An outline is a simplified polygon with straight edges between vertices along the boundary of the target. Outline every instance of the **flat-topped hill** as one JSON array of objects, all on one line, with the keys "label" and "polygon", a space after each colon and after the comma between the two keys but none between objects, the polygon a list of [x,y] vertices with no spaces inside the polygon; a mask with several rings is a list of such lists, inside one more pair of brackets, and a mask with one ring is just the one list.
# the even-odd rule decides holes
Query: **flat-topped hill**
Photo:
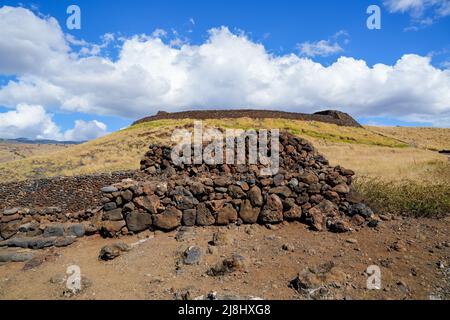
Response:
[{"label": "flat-topped hill", "polygon": [[243,109],[241,110],[205,110],[187,111],[171,113],[160,111],[156,115],[144,118],[135,122],[134,125],[157,120],[170,119],[174,120],[179,119],[195,119],[199,120],[216,119],[231,119],[242,118],[265,119],[285,119],[322,122],[335,124],[340,126],[361,127],[359,123],[349,115],[343,112],[332,110],[323,111],[312,114],[279,111],[267,110],[251,110]]}]

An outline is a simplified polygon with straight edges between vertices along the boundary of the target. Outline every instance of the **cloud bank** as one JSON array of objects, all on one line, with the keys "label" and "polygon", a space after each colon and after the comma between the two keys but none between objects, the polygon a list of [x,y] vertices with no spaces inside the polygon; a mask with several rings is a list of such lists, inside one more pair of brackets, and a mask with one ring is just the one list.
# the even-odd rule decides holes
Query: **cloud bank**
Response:
[{"label": "cloud bank", "polygon": [[[381,116],[405,120],[426,121],[433,125],[450,125],[450,70],[435,68],[429,58],[407,53],[393,65],[379,64],[369,67],[365,61],[342,56],[329,66],[325,66],[309,58],[294,54],[280,55],[270,54],[262,44],[253,41],[243,33],[235,34],[225,27],[210,29],[208,39],[200,45],[189,44],[173,45],[164,41],[164,33],[156,32],[151,35],[138,35],[119,41],[109,36],[103,39],[120,46],[118,58],[114,60],[102,55],[103,44],[97,46],[87,45],[81,41],[74,47],[75,40],[64,33],[54,18],[42,18],[23,8],[1,7],[0,15],[0,75],[12,75],[16,78],[0,88],[0,105],[15,109],[19,113],[18,104],[39,105],[50,112],[62,111],[77,112],[100,115],[112,115],[133,119],[152,114],[159,110],[173,111],[196,108],[259,108],[308,112],[330,108],[342,110],[361,117]],[[79,49],[79,46],[96,50]]]},{"label": "cloud bank", "polygon": [[107,134],[107,129],[106,125],[98,121],[94,121],[86,122],[81,120],[75,121],[75,128],[62,132],[52,119],[52,115],[47,113],[42,106],[36,105],[19,104],[16,109],[8,112],[0,113],[0,137],[7,139],[21,138],[38,139],[48,139],[62,141],[84,141],[94,139]]}]

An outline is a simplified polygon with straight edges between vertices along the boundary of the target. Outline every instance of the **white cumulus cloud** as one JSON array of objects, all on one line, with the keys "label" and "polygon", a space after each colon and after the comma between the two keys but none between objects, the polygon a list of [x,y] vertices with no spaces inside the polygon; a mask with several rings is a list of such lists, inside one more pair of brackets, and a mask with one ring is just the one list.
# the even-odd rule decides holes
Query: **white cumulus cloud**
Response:
[{"label": "white cumulus cloud", "polygon": [[77,120],[73,129],[67,130],[64,134],[64,141],[85,141],[97,138],[106,134],[107,132],[107,126],[103,123],[96,120],[90,121],[89,122],[81,120]]},{"label": "white cumulus cloud", "polygon": [[95,120],[87,122],[82,120],[76,120],[74,128],[63,132],[61,130],[53,120],[51,114],[47,113],[43,107],[39,105],[35,105],[19,104],[15,110],[0,113],[0,137],[7,139],[23,138],[34,139],[48,139],[62,141],[84,141],[94,139],[107,134],[107,126],[101,122]]},{"label": "white cumulus cloud", "polygon": [[[382,116],[400,119],[421,118],[431,124],[441,124],[441,120],[450,117],[450,70],[434,67],[431,63],[431,58],[412,54],[405,54],[393,65],[381,64],[370,66],[363,60],[342,56],[329,66],[325,66],[307,57],[294,54],[276,55],[271,53],[261,44],[253,41],[243,33],[234,33],[225,27],[210,29],[208,39],[197,46],[184,41],[175,45],[159,31],[149,35],[137,35],[123,40],[120,44],[118,58],[114,60],[94,53],[81,54],[73,49],[58,24],[51,18],[40,18],[25,9],[2,7],[0,11],[0,39],[10,39],[6,41],[0,40],[0,56],[6,54],[9,63],[0,62],[0,74],[14,74],[16,78],[0,88],[0,104],[13,109],[18,104],[41,105],[51,112],[59,110],[101,115],[113,115],[133,119],[152,114],[159,110],[173,111],[196,108],[259,108],[308,112],[331,108],[346,111],[355,116]],[[34,44],[35,50],[29,50],[26,43]],[[17,29],[30,30],[31,24],[33,32],[21,32]],[[335,43],[337,35],[327,41]],[[73,38],[69,38],[72,43],[77,41]]]}]

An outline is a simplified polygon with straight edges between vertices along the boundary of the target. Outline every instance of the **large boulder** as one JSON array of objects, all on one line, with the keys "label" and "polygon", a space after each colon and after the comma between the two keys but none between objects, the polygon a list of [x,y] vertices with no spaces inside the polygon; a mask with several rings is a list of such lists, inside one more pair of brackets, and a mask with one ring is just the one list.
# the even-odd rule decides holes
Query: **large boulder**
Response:
[{"label": "large boulder", "polygon": [[262,210],[260,217],[261,221],[264,223],[268,223],[272,224],[275,223],[279,223],[283,221],[283,204],[280,198],[275,194],[270,194],[272,195],[268,196],[266,204]]},{"label": "large boulder", "polygon": [[153,223],[155,227],[162,230],[169,231],[175,229],[181,225],[182,213],[181,211],[174,207],[168,207],[162,214],[158,214],[153,216]]},{"label": "large boulder", "polygon": [[244,223],[253,224],[257,222],[261,209],[258,207],[253,207],[251,201],[249,200],[244,200],[241,205],[240,211],[239,212],[239,216],[242,220]]},{"label": "large boulder", "polygon": [[149,213],[145,212],[141,212],[136,210],[128,214],[127,215],[125,220],[126,220],[127,227],[129,231],[134,232],[140,232],[148,229],[152,224],[152,217]]},{"label": "large boulder", "polygon": [[238,214],[237,212],[231,204],[227,204],[227,205],[223,207],[220,211],[217,212],[217,216],[216,223],[219,225],[228,225],[228,224],[236,222],[238,218]]},{"label": "large boulder", "polygon": [[199,226],[209,226],[215,224],[215,219],[213,215],[205,203],[201,202],[197,207],[196,224]]}]

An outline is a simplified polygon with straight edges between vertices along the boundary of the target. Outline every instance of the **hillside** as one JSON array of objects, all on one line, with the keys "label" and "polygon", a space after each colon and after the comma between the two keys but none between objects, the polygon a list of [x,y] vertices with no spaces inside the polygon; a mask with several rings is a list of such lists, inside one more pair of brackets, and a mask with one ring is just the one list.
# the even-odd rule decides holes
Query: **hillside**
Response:
[{"label": "hillside", "polygon": [[24,159],[29,157],[49,154],[60,150],[66,149],[69,145],[59,143],[57,144],[27,143],[16,141],[4,141],[0,140],[0,164],[7,162]]},{"label": "hillside", "polygon": [[374,132],[379,133],[388,137],[394,138],[406,143],[414,147],[435,151],[446,150],[450,150],[450,128],[434,128],[412,127],[379,127],[367,126],[366,128]]},{"label": "hillside", "polygon": [[[186,119],[184,120],[159,120],[138,124],[99,139],[79,145],[71,146],[60,151],[38,155],[21,160],[0,164],[0,180],[5,181],[20,180],[55,176],[60,175],[73,175],[97,172],[103,172],[121,170],[137,169],[140,159],[145,152],[148,144],[155,142],[170,141],[171,132],[176,128],[193,126],[193,120]],[[286,129],[313,142],[324,151],[331,148],[333,144],[341,145],[392,147],[398,148],[400,153],[404,153],[405,144],[369,131],[363,128],[351,127],[343,127],[327,123],[280,119],[262,119],[258,120],[247,118],[204,120],[205,125],[226,128],[275,128]]]},{"label": "hillside", "polygon": [[[424,135],[416,134],[417,147],[413,147],[402,141],[395,133],[402,132],[400,128],[390,136],[378,133],[378,127],[361,128],[355,127],[344,127],[328,123],[281,119],[260,119],[241,118],[237,119],[213,119],[204,121],[206,126],[249,129],[254,128],[276,128],[285,129],[310,141],[334,163],[354,168],[362,175],[390,177],[388,179],[422,176],[427,179],[427,167],[446,162],[447,157],[421,148],[435,132],[442,148],[450,148],[450,130],[440,129],[428,129],[429,134],[423,140]],[[193,120],[159,120],[141,123],[92,141],[79,145],[70,146],[58,151],[49,150],[44,148],[45,152],[27,157],[23,159],[0,164],[0,178],[2,182],[65,175],[72,175],[123,170],[137,169],[148,144],[156,142],[169,142],[171,132],[176,128],[193,126]],[[407,132],[417,130],[413,128],[404,128]]]}]

